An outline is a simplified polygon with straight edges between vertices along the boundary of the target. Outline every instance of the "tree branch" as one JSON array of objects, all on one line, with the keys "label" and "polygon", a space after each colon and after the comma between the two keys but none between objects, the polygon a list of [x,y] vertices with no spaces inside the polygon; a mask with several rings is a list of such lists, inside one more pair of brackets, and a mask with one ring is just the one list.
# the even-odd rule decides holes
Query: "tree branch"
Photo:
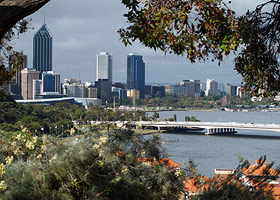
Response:
[{"label": "tree branch", "polygon": [[0,14],[1,12],[0,19],[0,39],[2,39],[6,32],[7,32],[19,21],[25,17],[35,12],[51,0],[0,0]]}]

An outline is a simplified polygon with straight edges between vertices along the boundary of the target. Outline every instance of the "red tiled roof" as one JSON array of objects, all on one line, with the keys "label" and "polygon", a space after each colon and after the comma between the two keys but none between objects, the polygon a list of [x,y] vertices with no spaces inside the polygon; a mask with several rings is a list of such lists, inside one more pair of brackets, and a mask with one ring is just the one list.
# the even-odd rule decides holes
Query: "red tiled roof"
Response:
[{"label": "red tiled roof", "polygon": [[[163,165],[167,168],[171,168],[180,167],[180,166],[181,165],[176,162],[168,158],[160,158],[159,163],[159,164]],[[158,161],[153,160],[155,159],[153,158],[137,158],[137,161],[140,162],[144,162],[148,163],[152,165],[154,165],[155,161],[158,164]]]},{"label": "red tiled roof", "polygon": [[196,193],[207,190],[209,186],[208,183],[209,183],[211,179],[205,176],[201,176],[197,177],[187,177],[184,182],[185,191],[189,192]]}]

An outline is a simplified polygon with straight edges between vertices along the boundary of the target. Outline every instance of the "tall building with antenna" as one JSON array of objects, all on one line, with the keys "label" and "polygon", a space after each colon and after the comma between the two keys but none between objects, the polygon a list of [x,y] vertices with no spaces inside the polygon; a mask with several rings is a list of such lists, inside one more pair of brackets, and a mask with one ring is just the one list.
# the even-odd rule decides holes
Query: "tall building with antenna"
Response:
[{"label": "tall building with antenna", "polygon": [[40,72],[42,75],[42,72],[47,71],[52,71],[52,59],[53,43],[53,39],[51,34],[44,20],[44,24],[41,27],[35,34],[33,38],[33,68]]}]

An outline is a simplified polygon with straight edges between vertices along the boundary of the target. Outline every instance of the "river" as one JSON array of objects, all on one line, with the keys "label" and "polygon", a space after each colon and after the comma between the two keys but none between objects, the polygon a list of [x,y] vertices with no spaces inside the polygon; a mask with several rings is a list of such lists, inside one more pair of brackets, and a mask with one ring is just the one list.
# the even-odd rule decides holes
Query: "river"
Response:
[{"label": "river", "polygon": [[[237,129],[239,135],[250,135],[247,137],[213,136],[181,134],[161,134],[164,146],[171,159],[181,164],[182,168],[186,166],[185,163],[190,160],[193,160],[201,174],[212,178],[215,167],[216,168],[236,168],[238,165],[238,156],[248,159],[251,164],[261,156],[266,155],[268,163],[269,162],[275,161],[275,167],[280,164],[280,155],[279,150],[280,140],[280,132],[245,130]],[[205,122],[233,122],[256,123],[275,123],[280,124],[280,112],[236,112],[214,111],[165,111],[159,112],[160,120],[171,118],[176,114],[178,121],[184,121],[185,116],[194,116],[198,119]],[[279,136],[279,138],[262,137],[263,136]],[[259,135],[260,137],[252,137],[255,135]],[[149,113],[151,116],[153,113]]]}]

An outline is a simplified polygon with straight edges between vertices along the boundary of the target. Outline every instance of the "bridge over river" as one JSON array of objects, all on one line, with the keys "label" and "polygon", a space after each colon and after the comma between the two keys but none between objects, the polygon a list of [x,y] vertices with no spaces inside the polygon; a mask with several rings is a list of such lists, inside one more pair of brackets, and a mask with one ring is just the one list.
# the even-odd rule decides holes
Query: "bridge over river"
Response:
[{"label": "bridge over river", "polygon": [[254,123],[249,123],[227,122],[183,122],[163,121],[137,121],[133,122],[126,122],[130,125],[135,126],[140,126],[143,128],[150,128],[169,131],[170,130],[176,131],[195,132],[203,132],[208,135],[219,134],[233,134],[237,132],[236,129],[243,129],[260,130],[271,131],[280,132],[280,124],[276,124]]}]

